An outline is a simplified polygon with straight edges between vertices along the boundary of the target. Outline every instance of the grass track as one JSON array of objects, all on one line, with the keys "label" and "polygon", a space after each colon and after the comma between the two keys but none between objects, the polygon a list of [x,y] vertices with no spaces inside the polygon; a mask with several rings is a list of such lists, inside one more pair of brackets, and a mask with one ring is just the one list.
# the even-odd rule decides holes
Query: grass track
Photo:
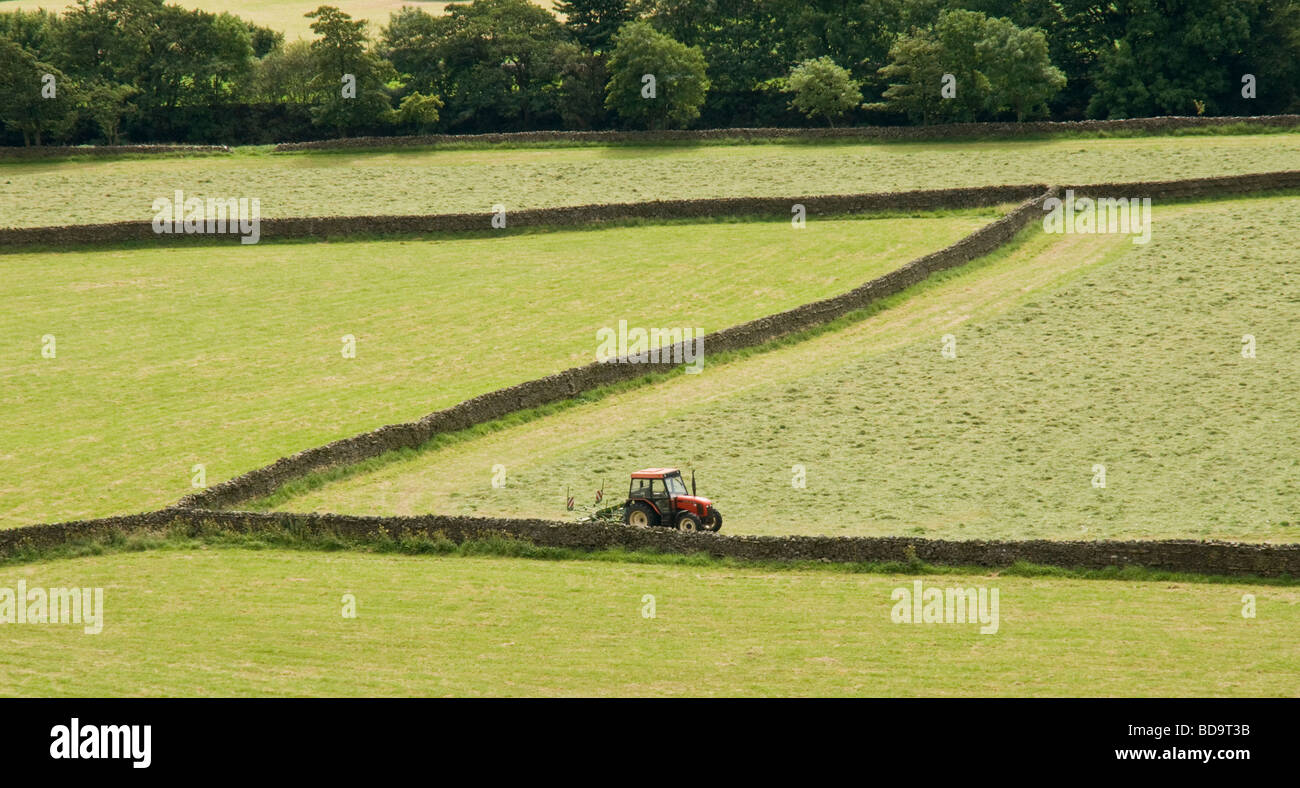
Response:
[{"label": "grass track", "polygon": [[[410,420],[490,390],[590,362],[596,351],[596,329],[627,319],[632,326],[688,326],[713,330],[841,292],[966,235],[998,215],[991,209],[909,217],[815,221],[798,233],[786,222],[684,223],[514,234],[504,237],[415,239],[172,249],[141,248],[0,255],[0,431],[0,527],[158,508],[188,492],[193,464],[204,463],[209,485],[295,452],[388,423]],[[357,337],[357,358],[345,361],[340,352],[345,333]],[[57,359],[41,358],[41,336],[56,336]]]},{"label": "grass track", "polygon": [[37,226],[152,219],[152,201],[180,189],[190,197],[258,197],[263,217],[434,213],[489,210],[500,202],[509,210],[564,205],[688,198],[827,194],[1027,183],[1075,183],[1174,179],[1300,168],[1299,133],[970,142],[705,145],[559,147],[270,154],[264,149],[242,149],[235,155],[0,163],[0,226]]},{"label": "grass track", "polygon": [[[313,488],[308,479],[299,497],[269,502],[284,510],[406,514],[424,511],[565,518],[563,491],[571,486],[582,500],[605,479],[619,492],[633,467],[693,464],[703,472],[701,492],[717,499],[732,533],[910,534],[940,538],[1210,538],[1293,541],[1298,538],[1300,406],[1290,393],[1300,388],[1300,342],[1292,330],[1300,311],[1294,222],[1300,198],[1284,197],[1167,206],[1158,211],[1152,244],[1139,248],[1116,236],[1051,236],[1034,231],[1015,247],[914,290],[888,310],[832,334],[575,408]],[[1269,349],[1254,359],[1241,358],[1241,336],[1250,332]],[[942,359],[939,339],[948,332],[958,336],[958,360]],[[500,463],[509,470],[506,489],[491,488],[491,468]],[[1093,464],[1107,465],[1107,488],[1092,488]],[[807,489],[790,488],[795,464],[807,468]],[[1243,239],[1226,249],[1222,237]]]},{"label": "grass track", "polygon": [[[303,552],[278,550],[182,549],[120,554],[0,568],[0,585],[104,587],[106,613],[103,633],[92,636],[73,626],[9,625],[0,630],[4,695],[649,695],[858,695],[891,696],[1050,695],[1295,696],[1300,590],[1274,587],[946,575],[920,578],[929,586],[999,588],[999,633],[981,636],[972,625],[894,625],[890,619],[892,589],[911,586],[912,575],[859,575],[755,568]],[[1257,595],[1258,618],[1240,616],[1243,592]],[[344,593],[356,595],[358,618],[340,616]],[[643,595],[655,596],[656,618],[642,618]]]}]

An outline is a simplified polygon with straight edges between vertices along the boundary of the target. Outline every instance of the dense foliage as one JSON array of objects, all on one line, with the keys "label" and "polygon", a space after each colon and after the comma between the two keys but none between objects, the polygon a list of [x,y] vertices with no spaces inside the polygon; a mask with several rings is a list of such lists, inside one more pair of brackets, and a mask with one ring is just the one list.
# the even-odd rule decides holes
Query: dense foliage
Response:
[{"label": "dense foliage", "polygon": [[480,0],[449,5],[440,16],[406,6],[377,29],[329,5],[310,13],[313,41],[285,43],[284,35],[233,16],[166,5],[162,0],[79,0],[64,13],[18,11],[0,14],[0,135],[5,143],[160,141],[251,143],[358,134],[576,129],[909,123],[1209,114],[1269,114],[1300,111],[1300,0],[627,0],[561,0],[558,14],[526,0]]}]

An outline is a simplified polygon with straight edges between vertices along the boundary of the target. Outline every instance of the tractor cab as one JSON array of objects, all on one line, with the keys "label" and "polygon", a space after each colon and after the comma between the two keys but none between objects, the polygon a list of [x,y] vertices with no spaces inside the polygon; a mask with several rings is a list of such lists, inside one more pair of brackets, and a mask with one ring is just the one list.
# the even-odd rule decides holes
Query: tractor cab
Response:
[{"label": "tractor cab", "polygon": [[624,523],[641,527],[657,526],[674,528],[685,531],[716,531],[721,528],[722,518],[711,500],[695,495],[694,474],[689,491],[679,470],[672,468],[650,468],[631,473],[628,499],[624,505]]}]

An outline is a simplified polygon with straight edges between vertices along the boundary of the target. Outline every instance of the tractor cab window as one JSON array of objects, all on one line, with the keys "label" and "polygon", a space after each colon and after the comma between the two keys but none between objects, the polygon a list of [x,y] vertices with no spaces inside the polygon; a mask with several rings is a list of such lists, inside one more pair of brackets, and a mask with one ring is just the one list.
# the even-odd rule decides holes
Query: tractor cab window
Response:
[{"label": "tractor cab window", "polygon": [[671,495],[686,495],[687,491],[684,482],[680,476],[672,476],[664,478],[667,486],[668,493]]},{"label": "tractor cab window", "polygon": [[653,497],[652,485],[653,479],[636,478],[632,480],[630,494],[630,498],[648,498]]}]

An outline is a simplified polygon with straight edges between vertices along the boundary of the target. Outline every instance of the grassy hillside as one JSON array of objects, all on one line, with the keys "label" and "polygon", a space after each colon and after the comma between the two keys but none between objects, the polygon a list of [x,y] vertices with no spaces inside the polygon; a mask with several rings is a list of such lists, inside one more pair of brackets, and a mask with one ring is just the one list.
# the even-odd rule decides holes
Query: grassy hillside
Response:
[{"label": "grassy hillside", "polygon": [[1036,182],[1067,183],[1169,179],[1300,168],[1300,133],[1285,134],[941,143],[848,144],[774,144],[637,147],[556,147],[394,152],[270,154],[263,149],[244,149],[234,155],[50,162],[0,163],[0,226],[33,226],[151,219],[153,200],[182,188],[189,196],[257,197],[266,217],[487,211],[498,202],[510,209],[558,205],[727,196],[829,194]]},{"label": "grassy hillside", "polygon": [[[189,492],[192,465],[203,462],[210,485],[293,452],[392,422],[409,420],[487,391],[594,361],[598,329],[627,320],[631,326],[682,326],[713,330],[847,290],[928,251],[947,245],[997,217],[993,209],[907,218],[812,220],[806,230],[794,231],[788,221],[615,227],[473,238],[256,245],[161,250],[149,248],[0,255],[0,484],[0,527],[157,508]],[[356,336],[356,359],[342,358],[342,336]],[[56,359],[42,358],[42,336],[54,335]]]},{"label": "grassy hillside", "polygon": [[[1018,246],[930,284],[869,319],[816,339],[568,410],[563,413],[388,464],[279,502],[281,509],[374,513],[442,512],[563,517],[566,487],[585,499],[606,480],[619,496],[631,469],[648,466],[696,466],[703,492],[719,501],[729,533],[905,534],[944,538],[1220,538],[1291,541],[1300,537],[1300,399],[1300,340],[1293,329],[1300,312],[1298,197],[1158,206],[1150,245],[1136,246],[1120,236],[1047,235],[1036,229]],[[500,463],[509,470],[506,489],[491,488],[491,468]],[[944,334],[957,337],[957,359],[940,354]],[[1257,358],[1242,358],[1244,334],[1256,336]],[[1094,465],[1105,465],[1106,488],[1093,487]],[[806,468],[806,488],[793,488],[795,465]]]},{"label": "grassy hillside", "polygon": [[[1300,591],[1293,587],[1248,586],[950,575],[918,578],[927,586],[998,589],[998,632],[980,635],[976,624],[894,624],[892,590],[912,587],[914,576],[681,565],[213,549],[171,549],[0,568],[0,587],[103,587],[105,613],[102,633],[90,636],[74,625],[12,625],[4,627],[0,662],[6,695],[113,696],[367,695],[562,696],[638,695],[1081,696],[1291,696],[1300,662],[1293,645],[1300,617]],[[1243,592],[1256,595],[1258,618],[1241,617]],[[343,618],[343,594],[355,595],[356,618]],[[643,618],[645,595],[654,595],[655,618]]]}]

